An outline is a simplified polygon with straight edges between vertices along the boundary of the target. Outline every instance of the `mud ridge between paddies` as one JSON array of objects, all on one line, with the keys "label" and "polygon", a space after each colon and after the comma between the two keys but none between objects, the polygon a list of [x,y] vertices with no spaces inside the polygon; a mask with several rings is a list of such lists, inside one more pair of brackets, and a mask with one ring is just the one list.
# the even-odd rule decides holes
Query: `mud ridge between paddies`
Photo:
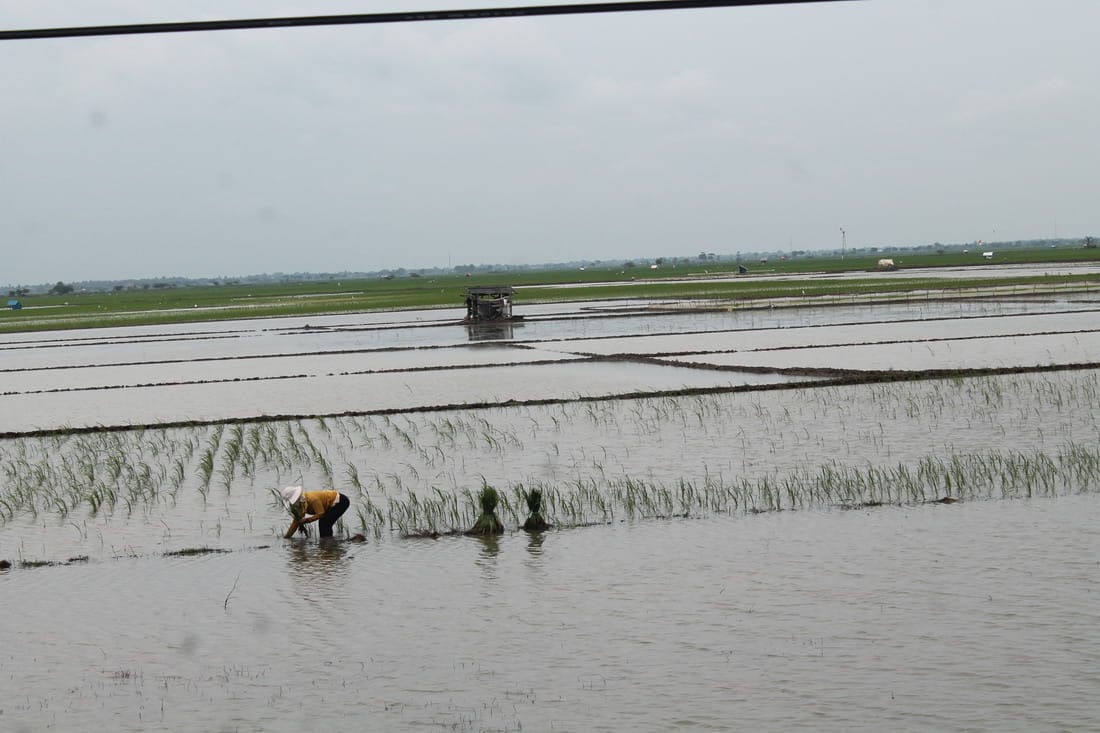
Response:
[{"label": "mud ridge between paddies", "polygon": [[[456,349],[496,349],[502,343],[514,348],[530,349],[542,344],[612,340],[631,337],[620,335],[599,335],[552,338],[534,340],[512,339],[502,342],[485,342],[407,346],[390,346],[354,349],[335,349],[203,357],[8,368],[0,367],[0,373],[14,373],[59,370],[89,369],[234,361],[245,361],[318,356],[334,356],[412,351],[426,351]],[[105,340],[96,337],[44,342],[38,341],[0,346],[0,351],[89,346],[120,343],[131,344],[236,339],[252,332],[242,331],[211,334],[182,334],[170,337],[116,338]],[[1065,331],[1050,330],[1018,333],[918,339],[836,343],[829,346],[888,345],[974,339],[1093,333],[1100,329],[1078,329]],[[269,329],[270,332],[333,331],[396,330],[403,328],[433,328],[442,324],[432,323],[371,328],[306,326],[284,329]],[[772,326],[714,330],[685,330],[660,335],[679,336],[748,333],[773,330]],[[825,328],[866,325],[867,321],[854,320],[823,324],[785,326],[784,330],[794,331]],[[826,345],[808,345],[750,349],[745,351],[792,350],[802,348],[822,348]],[[650,353],[645,356],[684,356],[700,351]],[[990,317],[986,315],[957,315],[952,320],[978,320]],[[1060,311],[1062,315],[1094,313],[1091,309]],[[922,323],[929,319],[905,318],[892,323]],[[676,315],[680,313],[643,313],[628,314],[633,316]],[[1013,315],[1016,319],[1049,315],[1045,313]],[[706,312],[726,309],[692,308],[691,312]],[[704,353],[734,353],[739,350],[713,350]],[[380,370],[369,370],[361,372],[346,372],[342,374],[360,374],[375,373]],[[575,319],[541,319],[546,321]]]},{"label": "mud ridge between paddies", "polygon": [[[805,380],[774,384],[684,388],[668,390],[636,391],[610,394],[519,400],[515,399],[333,412],[292,414],[266,414],[207,420],[188,420],[110,425],[106,424],[0,432],[0,439],[39,437],[211,426],[295,421],[317,419],[376,416],[521,407],[704,395],[745,393],[869,384],[896,383],[955,378],[1100,369],[1100,361],[1077,364],[947,369],[857,371],[840,369],[733,367],[703,364],[699,367],[712,370],[778,374],[805,378]],[[640,360],[636,357],[615,355],[600,360]]]}]

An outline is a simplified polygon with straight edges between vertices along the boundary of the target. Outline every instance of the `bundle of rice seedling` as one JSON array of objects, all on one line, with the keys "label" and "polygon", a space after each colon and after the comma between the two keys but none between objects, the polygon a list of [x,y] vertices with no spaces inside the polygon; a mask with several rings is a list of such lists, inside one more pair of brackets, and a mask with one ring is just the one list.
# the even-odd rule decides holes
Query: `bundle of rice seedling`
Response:
[{"label": "bundle of rice seedling", "polygon": [[542,531],[547,529],[551,526],[546,521],[541,514],[542,504],[542,491],[539,489],[532,489],[523,493],[528,509],[528,515],[522,527],[524,530],[533,531]]},{"label": "bundle of rice seedling", "polygon": [[496,489],[486,484],[482,488],[478,495],[478,499],[481,509],[481,513],[474,525],[467,533],[471,535],[486,535],[503,533],[504,527],[496,515],[495,511],[499,501],[499,496]]}]

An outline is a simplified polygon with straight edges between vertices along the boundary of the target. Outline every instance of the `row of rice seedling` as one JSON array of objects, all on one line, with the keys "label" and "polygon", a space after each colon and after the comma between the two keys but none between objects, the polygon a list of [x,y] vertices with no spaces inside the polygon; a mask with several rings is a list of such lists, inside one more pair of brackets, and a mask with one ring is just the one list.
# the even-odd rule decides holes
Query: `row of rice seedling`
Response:
[{"label": "row of rice seedling", "polygon": [[[557,526],[661,516],[799,508],[806,506],[927,501],[948,494],[962,498],[1062,490],[1067,478],[1049,468],[1053,464],[1079,484],[1096,476],[1090,446],[1100,443],[1100,373],[1093,371],[1063,372],[775,391],[572,402],[552,405],[349,417],[28,437],[0,441],[0,523],[47,514],[64,520],[77,511],[93,516],[157,506],[179,513],[160,517],[174,526],[196,521],[200,509],[215,501],[220,516],[270,517],[270,530],[280,532],[281,515],[267,490],[288,483],[339,488],[352,496],[356,509],[344,519],[380,533],[426,534],[467,529],[480,513],[476,487],[499,486],[500,515],[510,527],[525,523],[530,492],[540,490],[542,515]],[[984,493],[967,488],[979,481],[999,487]]]},{"label": "row of rice seedling", "polygon": [[[754,480],[706,476],[702,481],[682,480],[669,484],[630,477],[603,481],[591,480],[558,486],[541,483],[536,486],[516,484],[499,494],[504,516],[514,530],[525,524],[521,509],[537,491],[540,499],[541,517],[551,526],[566,527],[647,519],[766,512],[829,507],[852,508],[952,501],[1034,497],[1100,491],[1100,448],[1075,444],[1056,454],[1009,451],[922,458],[917,465],[851,466],[829,461],[813,470],[803,469],[782,477],[769,476]],[[387,513],[359,513],[361,527],[377,534],[389,529],[408,536],[464,532],[479,511],[481,498],[467,490],[455,495],[437,490],[434,497],[390,497]]]}]

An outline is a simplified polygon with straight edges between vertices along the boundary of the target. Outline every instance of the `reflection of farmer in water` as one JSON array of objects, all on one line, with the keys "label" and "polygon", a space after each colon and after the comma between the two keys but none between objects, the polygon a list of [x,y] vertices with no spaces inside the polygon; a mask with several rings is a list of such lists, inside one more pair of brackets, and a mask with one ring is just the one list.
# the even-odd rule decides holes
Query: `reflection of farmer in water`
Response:
[{"label": "reflection of farmer in water", "polygon": [[348,508],[350,504],[348,497],[334,490],[304,492],[301,486],[283,488],[282,495],[295,518],[284,536],[290,539],[297,530],[307,535],[306,525],[313,522],[319,522],[319,534],[321,538],[333,536],[332,527]]}]

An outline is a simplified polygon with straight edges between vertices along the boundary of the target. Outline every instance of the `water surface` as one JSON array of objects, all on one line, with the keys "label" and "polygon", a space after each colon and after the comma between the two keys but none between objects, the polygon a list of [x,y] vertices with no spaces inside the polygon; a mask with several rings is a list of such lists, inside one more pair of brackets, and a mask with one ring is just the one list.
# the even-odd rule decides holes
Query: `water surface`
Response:
[{"label": "water surface", "polygon": [[[504,334],[473,333],[444,313],[373,314],[3,337],[3,430],[250,418],[246,423],[0,440],[0,556],[17,564],[0,575],[6,620],[0,648],[0,731],[297,731],[354,725],[365,730],[560,731],[777,730],[1088,731],[1100,717],[1099,604],[1100,495],[1088,451],[1100,443],[1100,371],[1095,368],[885,384],[817,385],[811,380],[737,367],[930,368],[1099,363],[1094,305],[1031,300],[641,316],[616,312],[635,303],[585,304],[594,315],[550,305]],[[995,466],[1063,462],[1082,471],[1047,487],[1036,474],[954,474],[950,485],[898,506],[844,510],[833,499],[794,496],[777,511],[692,509],[687,518],[599,503],[625,482],[649,492],[743,481],[776,485],[829,470],[879,471],[972,454]],[[509,531],[499,539],[402,537],[400,507],[442,496],[462,496],[486,483],[504,489],[543,484],[574,504],[552,507],[559,528],[536,536],[517,531],[522,505],[503,511]],[[271,491],[289,483],[339,487],[354,498],[339,533],[366,532],[366,544],[280,538],[289,520]],[[684,387],[761,389],[679,397],[660,393]],[[972,488],[966,501],[948,505],[922,501]],[[171,554],[196,547],[218,551],[193,557]],[[378,412],[319,420],[301,415]],[[387,519],[381,527],[369,520],[372,506]]]},{"label": "water surface", "polygon": [[746,517],[615,525],[481,541],[469,538],[322,547],[298,541],[256,551],[184,559],[140,558],[0,574],[7,618],[0,689],[6,731],[289,731],[353,725],[365,730],[565,731],[784,730],[1087,731],[1095,728],[1100,667],[1097,555],[1100,503],[1094,495],[1051,499],[838,512],[798,512]]}]

